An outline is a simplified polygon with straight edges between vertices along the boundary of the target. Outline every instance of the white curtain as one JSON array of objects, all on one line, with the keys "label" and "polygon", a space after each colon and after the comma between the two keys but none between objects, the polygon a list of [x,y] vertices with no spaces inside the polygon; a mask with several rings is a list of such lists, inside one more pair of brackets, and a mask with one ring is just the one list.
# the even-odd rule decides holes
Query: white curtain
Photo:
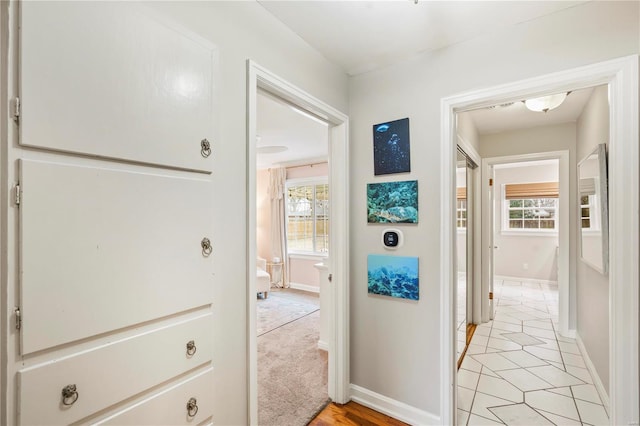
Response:
[{"label": "white curtain", "polygon": [[[286,225],[285,210],[285,194],[286,168],[273,168],[269,170],[270,177],[269,192],[271,203],[271,250],[273,258],[279,258],[282,263],[282,267],[280,268],[281,278],[279,285],[283,287],[289,287],[288,277],[286,273],[287,269],[287,259],[286,236],[285,223]],[[272,273],[277,273],[277,267],[272,269]],[[276,277],[272,277],[273,281]]]}]

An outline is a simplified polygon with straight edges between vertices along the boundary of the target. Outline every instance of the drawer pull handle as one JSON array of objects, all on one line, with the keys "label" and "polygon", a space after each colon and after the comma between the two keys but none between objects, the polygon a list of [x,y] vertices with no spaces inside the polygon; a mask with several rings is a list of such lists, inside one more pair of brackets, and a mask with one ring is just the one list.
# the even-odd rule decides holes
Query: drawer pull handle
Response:
[{"label": "drawer pull handle", "polygon": [[190,340],[186,345],[187,353],[188,356],[192,356],[196,353],[197,349],[196,345],[194,340]]},{"label": "drawer pull handle", "polygon": [[204,257],[208,257],[212,252],[212,248],[210,240],[207,238],[203,238],[202,242],[201,240],[202,253]]},{"label": "drawer pull handle", "polygon": [[76,389],[77,389],[75,384],[65,386],[62,390],[62,403],[66,406],[70,406],[74,404],[78,400],[79,394]]},{"label": "drawer pull handle", "polygon": [[205,158],[209,157],[211,153],[211,146],[209,141],[205,138],[206,139],[201,140],[201,155]]},{"label": "drawer pull handle", "polygon": [[189,417],[195,417],[198,411],[197,401],[196,398],[191,397],[187,403],[187,412]]}]

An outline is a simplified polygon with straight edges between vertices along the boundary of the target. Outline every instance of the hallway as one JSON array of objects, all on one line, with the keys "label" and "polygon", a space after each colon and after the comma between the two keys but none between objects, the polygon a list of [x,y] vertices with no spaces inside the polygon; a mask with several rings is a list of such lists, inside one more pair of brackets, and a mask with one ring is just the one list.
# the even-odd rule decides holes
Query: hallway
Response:
[{"label": "hallway", "polygon": [[458,425],[480,425],[504,424],[511,425],[599,425],[608,424],[607,413],[593,383],[592,379],[574,339],[562,337],[556,332],[558,316],[558,285],[526,281],[496,280],[494,287],[494,300],[496,304],[495,320],[478,326],[458,374]]}]

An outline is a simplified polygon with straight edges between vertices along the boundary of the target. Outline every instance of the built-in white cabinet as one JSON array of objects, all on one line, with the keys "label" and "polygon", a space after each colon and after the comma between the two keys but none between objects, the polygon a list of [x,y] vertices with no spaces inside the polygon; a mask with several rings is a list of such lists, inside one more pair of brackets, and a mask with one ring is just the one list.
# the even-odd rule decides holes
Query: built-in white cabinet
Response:
[{"label": "built-in white cabinet", "polygon": [[216,52],[212,45],[175,25],[167,25],[145,6],[126,2],[25,2],[20,3],[20,106],[20,145],[204,171],[212,171],[216,137],[215,123],[214,72]]},{"label": "built-in white cabinet", "polygon": [[19,406],[19,421],[21,425],[52,424],[70,424],[182,374],[202,365],[211,363],[213,349],[211,312],[195,318],[167,325],[158,329],[147,331],[58,359],[50,360],[38,365],[23,369],[18,372]]},{"label": "built-in white cabinet", "polygon": [[106,418],[95,422],[91,421],[91,425],[145,426],[171,425],[204,425],[215,424],[215,420],[212,414],[212,406],[211,399],[206,397],[212,393],[214,384],[213,370],[210,368],[204,371],[180,381],[168,388],[154,394],[149,397]]},{"label": "built-in white cabinet", "polygon": [[[20,226],[22,353],[26,354],[201,306],[211,303],[214,284],[212,262],[215,238],[212,234],[213,200],[208,180],[165,176],[159,173],[140,173],[108,168],[88,167],[58,163],[21,160],[20,165]],[[209,248],[202,248],[207,239]]]},{"label": "built-in white cabinet", "polygon": [[13,186],[8,214],[7,238],[9,250],[7,312],[11,313],[11,327],[6,334],[8,423],[19,425],[107,424],[128,425],[202,425],[215,423],[214,396],[216,362],[214,332],[215,259],[220,247],[213,232],[216,212],[212,176],[216,144],[216,47],[141,4],[128,2],[20,2],[9,6],[10,41],[18,39],[18,50],[10,49],[11,63],[19,63],[12,98],[15,121],[8,132],[13,138],[2,161]]}]

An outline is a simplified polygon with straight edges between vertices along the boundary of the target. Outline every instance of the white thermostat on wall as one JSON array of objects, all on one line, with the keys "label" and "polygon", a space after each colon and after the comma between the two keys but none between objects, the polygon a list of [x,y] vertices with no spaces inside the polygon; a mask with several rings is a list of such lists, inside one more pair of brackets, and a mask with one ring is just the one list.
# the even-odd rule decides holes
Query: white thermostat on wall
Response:
[{"label": "white thermostat on wall", "polygon": [[402,246],[403,242],[403,236],[402,232],[398,229],[384,229],[382,235],[382,240],[383,246],[387,249],[396,249],[401,246]]}]

